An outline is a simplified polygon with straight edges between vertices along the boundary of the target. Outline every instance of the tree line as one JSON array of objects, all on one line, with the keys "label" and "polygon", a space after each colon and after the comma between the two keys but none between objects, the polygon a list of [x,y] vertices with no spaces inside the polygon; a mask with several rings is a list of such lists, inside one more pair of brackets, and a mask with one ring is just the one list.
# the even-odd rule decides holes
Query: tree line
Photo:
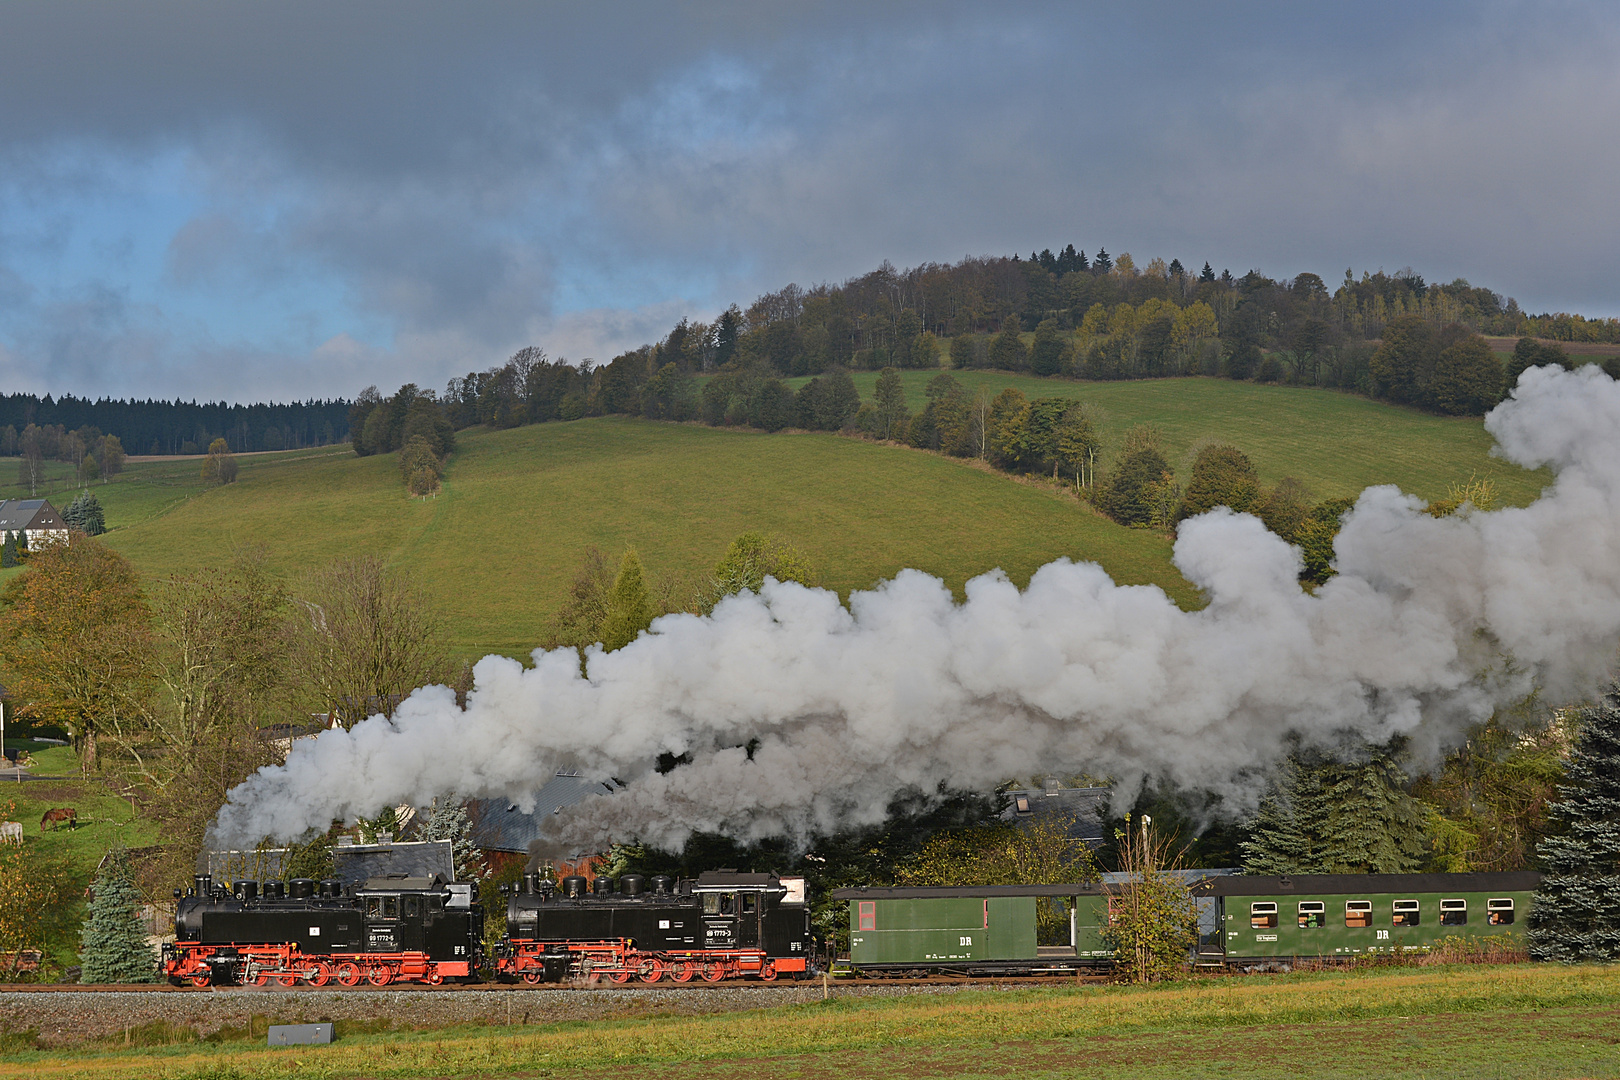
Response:
[{"label": "tree line", "polygon": [[148,400],[98,399],[17,393],[0,395],[0,457],[17,453],[15,440],[31,425],[73,431],[89,428],[115,436],[130,454],[173,455],[202,454],[215,439],[224,438],[233,452],[292,449],[342,443],[349,435],[347,416],[349,401],[312,399],[306,402],[241,404]]}]

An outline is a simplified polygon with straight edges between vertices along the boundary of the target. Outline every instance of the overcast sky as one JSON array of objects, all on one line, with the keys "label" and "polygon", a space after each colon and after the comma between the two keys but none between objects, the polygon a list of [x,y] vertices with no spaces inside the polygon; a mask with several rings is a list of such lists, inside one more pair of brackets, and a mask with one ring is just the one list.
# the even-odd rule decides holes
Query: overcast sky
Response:
[{"label": "overcast sky", "polygon": [[579,361],[659,338],[682,314],[703,318],[785,284],[843,280],[888,259],[899,266],[1065,245],[1283,275],[1413,267],[1431,280],[1465,277],[1539,310],[1619,315],[1620,7],[1612,3],[1086,3],[963,5],[936,3],[628,5],[368,2],[152,3],[11,0],[0,7],[0,390],[245,400],[351,395],[367,384],[442,386],[450,375],[493,365],[527,343]]}]

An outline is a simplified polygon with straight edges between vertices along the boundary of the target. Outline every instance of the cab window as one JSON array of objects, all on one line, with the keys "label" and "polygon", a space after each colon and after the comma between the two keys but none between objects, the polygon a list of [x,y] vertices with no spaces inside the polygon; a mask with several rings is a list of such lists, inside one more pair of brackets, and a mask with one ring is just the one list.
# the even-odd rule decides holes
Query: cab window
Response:
[{"label": "cab window", "polygon": [[373,896],[366,898],[366,905],[365,912],[367,918],[376,918],[380,916],[380,898]]},{"label": "cab window", "polygon": [[396,896],[386,896],[382,898],[382,918],[387,919],[394,919],[398,918],[398,910],[399,898]]},{"label": "cab window", "polygon": [[1512,925],[1515,920],[1515,901],[1511,898],[1487,899],[1487,920],[1489,925]]},{"label": "cab window", "polygon": [[1298,927],[1303,928],[1318,928],[1325,926],[1325,904],[1321,902],[1303,901],[1298,903]]},{"label": "cab window", "polygon": [[756,912],[757,894],[747,893],[741,895],[742,914],[751,914]]},{"label": "cab window", "polygon": [[418,916],[419,912],[419,903],[417,897],[406,897],[403,902],[403,913],[406,918],[413,918]]},{"label": "cab window", "polygon": [[1350,900],[1345,903],[1345,926],[1349,928],[1366,928],[1372,926],[1372,905],[1370,901],[1360,900]]},{"label": "cab window", "polygon": [[702,900],[703,913],[706,915],[716,915],[720,913],[720,894],[714,893],[704,893]]},{"label": "cab window", "polygon": [[1396,900],[1393,905],[1392,926],[1416,926],[1420,924],[1420,906],[1418,900]]},{"label": "cab window", "polygon": [[1274,902],[1256,902],[1251,904],[1251,928],[1258,929],[1275,929],[1278,925],[1278,905]]},{"label": "cab window", "polygon": [[1442,899],[1440,903],[1440,925],[1450,926],[1466,925],[1468,920],[1466,899]]}]

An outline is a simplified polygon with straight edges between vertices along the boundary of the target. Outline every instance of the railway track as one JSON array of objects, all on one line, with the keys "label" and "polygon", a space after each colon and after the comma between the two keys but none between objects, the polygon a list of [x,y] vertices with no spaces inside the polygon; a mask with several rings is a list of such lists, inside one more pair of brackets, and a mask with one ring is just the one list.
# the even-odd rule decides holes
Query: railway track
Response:
[{"label": "railway track", "polygon": [[615,984],[555,983],[532,984],[491,982],[432,986],[401,982],[382,987],[363,985],[348,987],[333,984],[322,987],[245,986],[177,987],[161,984],[116,984],[108,985],[52,984],[45,985],[15,984],[0,986],[0,992],[30,994],[94,994],[121,993],[190,995],[259,995],[269,993],[326,994],[407,993],[448,994],[475,992],[498,992],[520,994],[550,991],[601,991],[670,990],[699,992],[796,988],[893,987],[949,985],[966,988],[994,989],[1105,984],[1113,980],[1110,975],[1084,973],[1067,976],[1035,976],[1010,978],[929,976],[918,978],[854,978],[789,980],[784,978],[770,983],[753,980],[729,980],[678,984],[668,982]]}]

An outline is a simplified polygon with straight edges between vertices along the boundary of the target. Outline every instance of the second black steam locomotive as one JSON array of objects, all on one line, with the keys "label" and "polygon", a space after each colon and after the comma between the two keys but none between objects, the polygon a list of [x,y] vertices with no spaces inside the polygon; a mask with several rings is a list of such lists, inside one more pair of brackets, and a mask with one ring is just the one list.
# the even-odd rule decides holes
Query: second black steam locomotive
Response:
[{"label": "second black steam locomotive", "polygon": [[740,976],[770,981],[781,975],[803,976],[812,949],[809,912],[805,903],[803,879],[717,870],[701,874],[695,881],[627,874],[618,879],[566,877],[557,886],[541,875],[529,873],[507,898],[507,936],[497,948],[494,964],[498,977],[532,983],[573,981],[656,982],[666,977],[679,984],[698,978],[712,982]]},{"label": "second black steam locomotive", "polygon": [[374,877],[357,886],[335,880],[264,881],[235,881],[229,889],[204,874],[186,896],[176,894],[175,941],[163,947],[162,971],[174,985],[325,985],[330,982],[353,987],[363,981],[379,986],[403,980],[435,985],[447,980],[476,981],[482,961],[483,916],[470,883],[444,883],[437,875],[419,878],[398,874]]}]

